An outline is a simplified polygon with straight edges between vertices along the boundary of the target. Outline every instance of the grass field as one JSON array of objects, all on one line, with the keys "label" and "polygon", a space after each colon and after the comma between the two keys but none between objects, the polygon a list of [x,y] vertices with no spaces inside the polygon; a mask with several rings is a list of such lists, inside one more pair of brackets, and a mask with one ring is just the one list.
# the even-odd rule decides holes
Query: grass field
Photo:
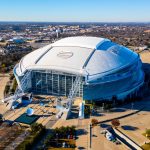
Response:
[{"label": "grass field", "polygon": [[[141,147],[145,150],[150,150],[150,142],[145,144]],[[146,133],[143,133],[144,136],[146,136]],[[149,139],[150,139],[150,137],[146,137]]]},{"label": "grass field", "polygon": [[143,150],[150,150],[150,143],[147,143],[142,146]]}]

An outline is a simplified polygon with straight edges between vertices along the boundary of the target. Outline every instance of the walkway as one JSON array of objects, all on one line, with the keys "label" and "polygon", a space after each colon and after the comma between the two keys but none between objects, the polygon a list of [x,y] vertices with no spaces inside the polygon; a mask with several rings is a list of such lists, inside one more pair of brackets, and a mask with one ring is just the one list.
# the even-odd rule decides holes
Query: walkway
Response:
[{"label": "walkway", "polygon": [[77,130],[77,134],[76,145],[77,145],[76,150],[79,150],[79,148],[82,150],[83,149],[88,150],[89,145],[88,141],[89,143],[89,135],[90,133],[88,125],[89,126],[88,124],[82,124],[82,121],[84,120],[79,120],[78,125],[76,129]]}]

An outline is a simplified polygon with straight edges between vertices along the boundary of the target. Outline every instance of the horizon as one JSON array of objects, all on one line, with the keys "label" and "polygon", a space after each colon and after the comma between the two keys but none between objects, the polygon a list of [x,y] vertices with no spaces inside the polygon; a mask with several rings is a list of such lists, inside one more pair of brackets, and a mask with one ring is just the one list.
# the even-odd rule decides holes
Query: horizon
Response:
[{"label": "horizon", "polygon": [[74,24],[78,23],[93,24],[110,24],[114,23],[115,24],[120,24],[118,23],[122,24],[120,23],[125,24],[129,24],[127,23],[132,24],[149,24],[150,22],[150,21],[129,21],[131,22],[124,21],[120,22],[122,21],[118,21],[112,22],[114,21],[110,22],[109,21],[103,22],[98,21],[100,22],[98,22],[94,21],[96,22],[92,21],[93,22],[88,21],[90,22],[86,21],[87,22],[83,21],[78,22],[80,21],[21,21],[23,20],[17,21],[10,21],[12,20],[8,21],[2,21],[4,20],[1,21],[0,19],[0,23],[70,23],[68,24],[76,23]]}]

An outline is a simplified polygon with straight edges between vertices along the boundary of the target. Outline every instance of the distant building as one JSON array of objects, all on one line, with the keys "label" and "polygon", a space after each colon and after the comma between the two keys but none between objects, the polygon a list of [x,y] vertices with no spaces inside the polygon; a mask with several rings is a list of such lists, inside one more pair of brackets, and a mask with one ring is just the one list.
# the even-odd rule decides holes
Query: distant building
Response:
[{"label": "distant building", "polygon": [[142,50],[140,51],[145,50],[149,47],[147,46],[139,46],[141,47],[137,47],[133,50],[137,51],[135,50]]},{"label": "distant building", "polygon": [[16,43],[20,44],[25,42],[25,39],[21,37],[15,37],[7,41],[10,42]]},{"label": "distant building", "polygon": [[4,38],[0,37],[0,42],[4,40],[2,39]]},{"label": "distant building", "polygon": [[3,55],[5,54],[6,50],[4,48],[0,48],[0,54]]},{"label": "distant building", "polygon": [[59,38],[59,36],[61,32],[61,31],[62,30],[58,29],[57,28],[56,33],[57,38]]}]

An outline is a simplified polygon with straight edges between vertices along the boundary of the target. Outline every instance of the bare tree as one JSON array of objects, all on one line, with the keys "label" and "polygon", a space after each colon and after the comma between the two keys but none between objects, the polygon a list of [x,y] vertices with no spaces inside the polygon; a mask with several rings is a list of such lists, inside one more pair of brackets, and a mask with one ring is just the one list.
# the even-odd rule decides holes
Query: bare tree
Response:
[{"label": "bare tree", "polygon": [[120,124],[120,123],[118,119],[113,119],[111,122],[112,126],[114,126],[116,128],[121,125]]}]

